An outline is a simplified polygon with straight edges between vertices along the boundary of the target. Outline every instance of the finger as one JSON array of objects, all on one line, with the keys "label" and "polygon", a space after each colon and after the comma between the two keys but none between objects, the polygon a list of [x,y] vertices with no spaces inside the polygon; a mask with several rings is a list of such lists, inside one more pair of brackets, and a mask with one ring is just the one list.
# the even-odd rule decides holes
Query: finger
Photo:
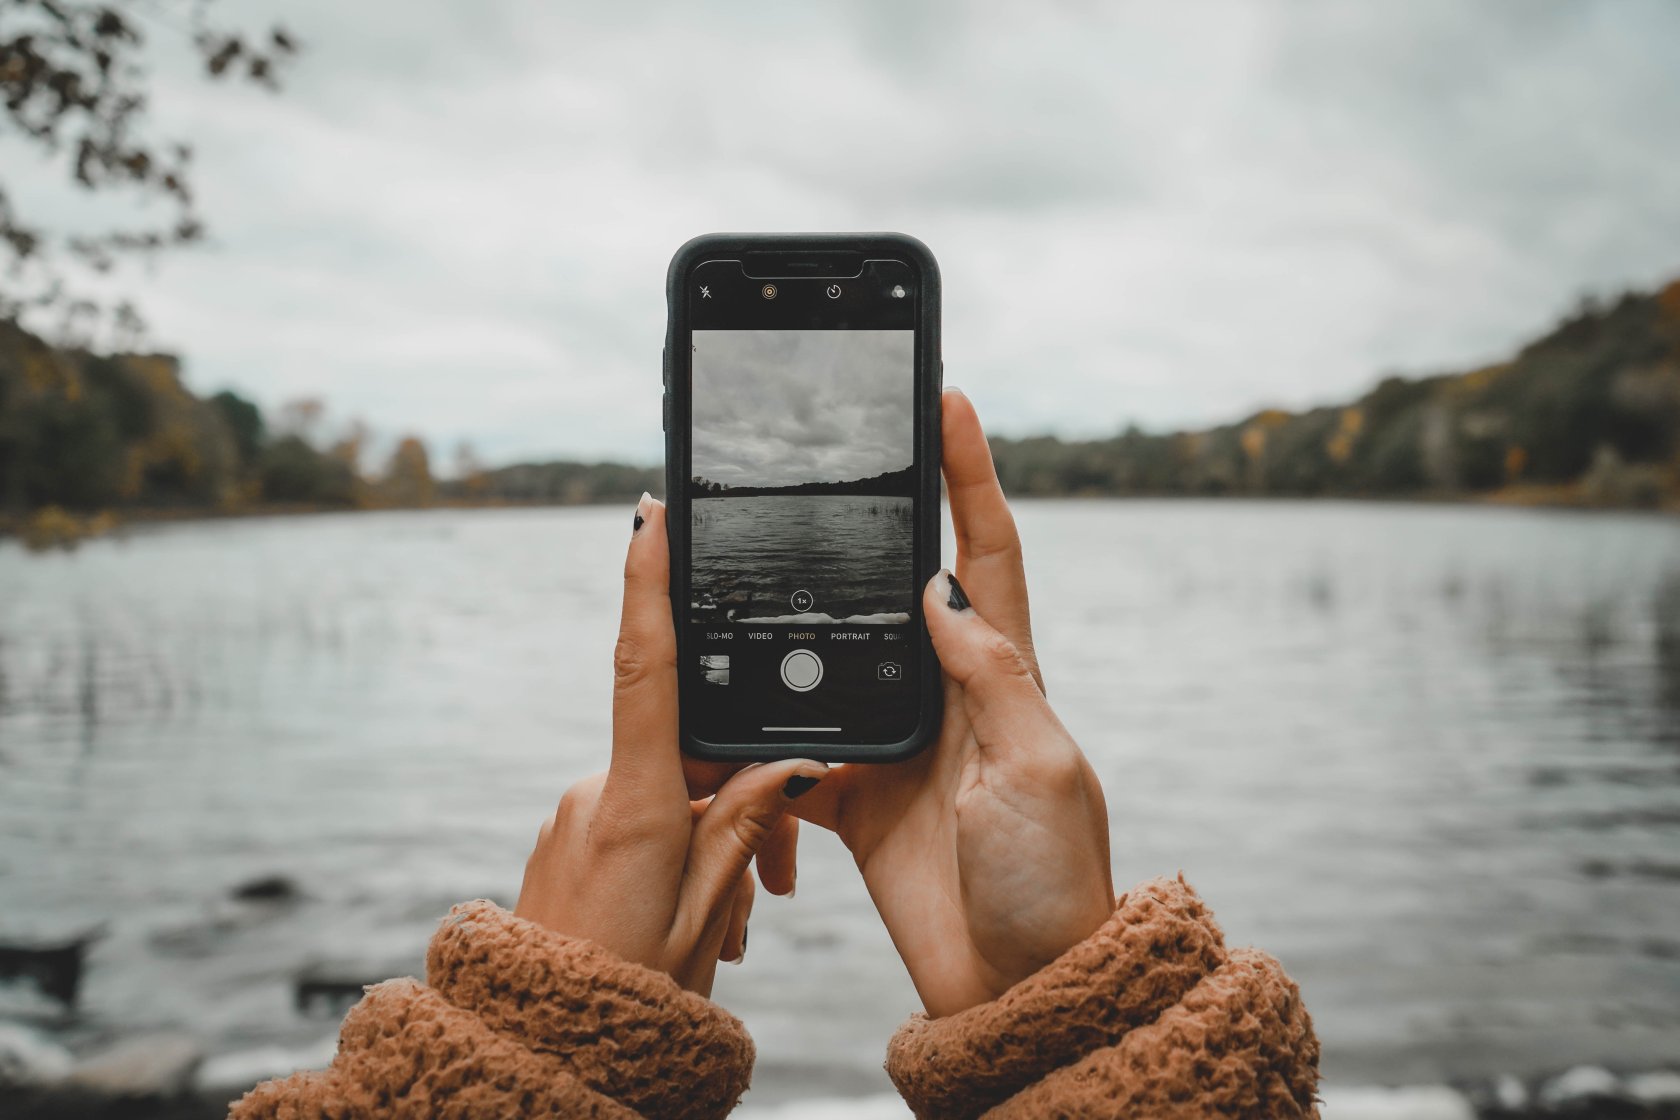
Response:
[{"label": "finger", "polygon": [[756,861],[759,879],[771,894],[791,897],[794,893],[796,881],[796,865],[799,823],[797,818],[786,814],[778,821],[758,853]]},{"label": "finger", "polygon": [[682,764],[690,800],[711,796],[730,777],[741,769],[745,764],[706,761],[683,755]]},{"label": "finger", "polygon": [[729,924],[717,957],[723,962],[739,964],[745,957],[748,923],[754,902],[755,888],[751,874],[743,873],[734,891]]},{"label": "finger", "polygon": [[1015,644],[1041,690],[1043,685],[1032,641],[1028,595],[1019,534],[995,471],[989,446],[973,404],[959,389],[949,388],[942,395],[943,469],[958,549],[957,568],[961,579],[994,626]]},{"label": "finger", "polygon": [[848,791],[862,772],[858,767],[851,765],[832,766],[825,778],[815,787],[795,801],[788,811],[789,815],[832,832],[839,832],[843,801]]},{"label": "finger", "polygon": [[596,774],[579,781],[566,790],[554,811],[541,824],[536,842],[528,859],[514,914],[557,929],[571,899],[564,889],[568,856],[584,842],[606,778],[604,774]]},{"label": "finger", "polygon": [[794,758],[747,768],[724,784],[694,827],[678,912],[704,927],[727,901],[729,893],[793,802],[819,784],[828,770],[824,763]]},{"label": "finger", "polygon": [[611,765],[603,800],[614,813],[633,816],[644,811],[667,812],[688,799],[678,740],[676,649],[669,594],[669,561],[664,505],[644,493],[639,503],[625,567],[621,625],[614,656],[613,737]]},{"label": "finger", "polygon": [[924,612],[934,646],[944,672],[961,687],[964,706],[982,751],[1006,752],[1014,744],[1037,750],[1057,741],[1071,743],[1045,699],[1019,649],[975,610],[959,581],[943,569],[930,580],[924,592]]}]

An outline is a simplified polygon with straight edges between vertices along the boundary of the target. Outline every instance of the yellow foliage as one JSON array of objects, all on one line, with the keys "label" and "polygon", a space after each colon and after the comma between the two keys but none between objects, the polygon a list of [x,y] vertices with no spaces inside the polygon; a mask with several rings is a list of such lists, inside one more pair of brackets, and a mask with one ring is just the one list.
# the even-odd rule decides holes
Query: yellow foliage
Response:
[{"label": "yellow foliage", "polygon": [[113,530],[117,519],[107,510],[88,517],[81,517],[55,505],[48,505],[34,512],[21,526],[20,536],[25,547],[33,551],[43,551],[55,548],[72,549],[83,540],[103,535]]},{"label": "yellow foliage", "polygon": [[138,355],[126,357],[125,361],[131,369],[138,373],[150,389],[158,395],[178,399],[186,399],[188,395],[179,380],[179,368],[176,359],[160,355]]},{"label": "yellow foliage", "polygon": [[46,392],[57,389],[63,390],[73,401],[80,394],[80,385],[74,374],[74,366],[55,351],[43,347],[24,351],[21,363],[24,379],[33,391]]},{"label": "yellow foliage", "polygon": [[390,498],[398,504],[410,506],[426,506],[434,500],[435,488],[429,467],[429,458],[424,443],[416,437],[403,438],[394,451],[386,473],[385,486]]},{"label": "yellow foliage", "polygon": [[1267,428],[1260,423],[1256,422],[1251,424],[1242,431],[1240,437],[1240,444],[1244,452],[1251,460],[1260,458],[1264,453],[1267,437]]},{"label": "yellow foliage", "polygon": [[1680,278],[1669,284],[1657,294],[1656,300],[1666,319],[1673,323],[1680,324]]},{"label": "yellow foliage", "polygon": [[1331,461],[1339,465],[1345,463],[1351,458],[1357,437],[1363,429],[1365,421],[1363,410],[1357,407],[1350,407],[1342,410],[1338,418],[1337,429],[1326,443],[1326,452]]},{"label": "yellow foliage", "polygon": [[1507,362],[1481,368],[1462,375],[1453,387],[1461,392],[1477,393],[1511,367]]},{"label": "yellow foliage", "polygon": [[1506,482],[1514,482],[1519,479],[1526,465],[1528,454],[1524,448],[1518,445],[1512,445],[1507,448],[1504,459],[1504,469]]}]

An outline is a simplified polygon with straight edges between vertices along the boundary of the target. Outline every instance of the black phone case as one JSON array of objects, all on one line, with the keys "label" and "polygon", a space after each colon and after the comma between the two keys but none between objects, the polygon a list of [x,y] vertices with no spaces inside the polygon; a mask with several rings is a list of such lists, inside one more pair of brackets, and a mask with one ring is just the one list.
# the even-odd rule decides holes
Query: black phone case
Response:
[{"label": "black phone case", "polygon": [[[942,717],[941,670],[919,608],[921,589],[941,567],[940,500],[942,358],[940,328],[940,287],[938,266],[931,252],[917,239],[897,233],[831,234],[712,234],[694,238],[678,249],[670,264],[667,279],[667,331],[664,351],[667,525],[671,562],[671,597],[680,665],[688,665],[686,629],[679,621],[687,617],[689,507],[680,465],[686,462],[689,433],[689,360],[687,347],[677,345],[675,334],[687,324],[686,277],[698,263],[713,259],[731,259],[750,251],[853,250],[911,261],[921,274],[916,397],[922,419],[916,431],[919,477],[915,554],[917,580],[920,720],[912,735],[900,742],[885,744],[803,743],[712,743],[695,739],[682,716],[680,738],[682,751],[693,757],[722,762],[757,762],[800,757],[832,762],[896,762],[914,756],[937,737]],[[680,674],[680,711],[688,710],[687,693],[695,686],[690,674]]]}]

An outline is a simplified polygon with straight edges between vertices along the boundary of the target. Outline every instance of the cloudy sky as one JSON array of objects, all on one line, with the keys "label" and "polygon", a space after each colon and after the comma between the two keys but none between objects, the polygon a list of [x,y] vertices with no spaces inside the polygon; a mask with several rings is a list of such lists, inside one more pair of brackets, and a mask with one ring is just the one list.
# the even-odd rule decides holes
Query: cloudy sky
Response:
[{"label": "cloudy sky", "polygon": [[[140,299],[158,344],[181,352],[196,388],[236,387],[269,405],[310,394],[390,435],[417,431],[442,450],[469,438],[487,460],[561,455],[659,460],[663,272],[673,249],[711,230],[897,229],[924,239],[944,267],[946,378],[970,391],[994,430],[1079,435],[1216,422],[1258,407],[1336,401],[1386,372],[1461,368],[1503,355],[1586,295],[1651,285],[1680,272],[1680,5],[1667,0],[1535,0],[1150,4],[1038,3],[591,4],[438,0],[220,0],[227,18],[255,27],[278,15],[309,47],[281,96],[211,87],[188,74],[177,34],[159,27],[154,124],[198,141],[198,191],[215,243],[117,278]],[[20,150],[0,143],[0,165],[25,214],[75,220],[88,207]]]},{"label": "cloudy sky", "polygon": [[852,481],[902,469],[913,464],[914,332],[899,330],[796,331],[786,330],[708,330],[693,333],[692,475],[734,486],[778,486],[802,483]]}]

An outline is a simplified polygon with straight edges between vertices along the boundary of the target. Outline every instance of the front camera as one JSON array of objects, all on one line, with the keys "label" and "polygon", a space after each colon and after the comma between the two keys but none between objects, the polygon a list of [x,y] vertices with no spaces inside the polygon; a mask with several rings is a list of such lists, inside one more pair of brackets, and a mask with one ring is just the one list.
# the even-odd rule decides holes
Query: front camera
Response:
[{"label": "front camera", "polygon": [[765,284],[762,289],[763,298],[768,299],[772,299],[776,298],[777,292],[777,287],[773,284]]}]

